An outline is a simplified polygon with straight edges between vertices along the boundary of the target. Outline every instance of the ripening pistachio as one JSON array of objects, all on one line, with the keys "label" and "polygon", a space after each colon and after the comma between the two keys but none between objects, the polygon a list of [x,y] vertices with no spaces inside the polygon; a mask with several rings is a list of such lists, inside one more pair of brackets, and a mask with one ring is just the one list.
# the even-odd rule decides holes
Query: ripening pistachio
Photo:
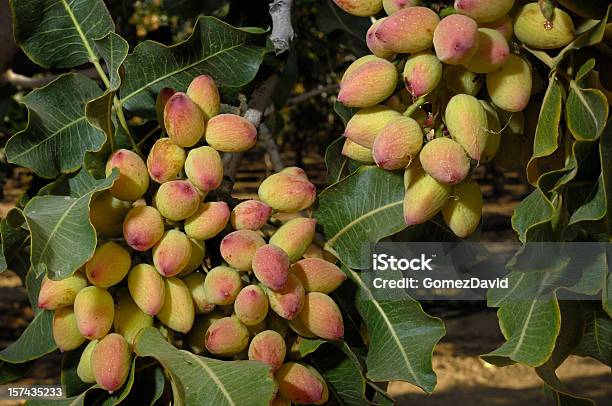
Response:
[{"label": "ripening pistachio", "polygon": [[251,122],[242,116],[231,114],[219,114],[210,119],[207,125],[205,133],[206,142],[214,149],[223,152],[243,152],[248,150],[255,146],[257,139],[257,130]]},{"label": "ripening pistachio", "polygon": [[187,90],[186,94],[194,103],[198,105],[204,114],[205,119],[207,120],[220,113],[220,95],[216,84],[213,78],[207,75],[201,75],[194,78],[191,82]]},{"label": "ripening pistachio", "polygon": [[279,290],[284,287],[287,282],[288,272],[290,265],[290,260],[288,254],[282,249],[272,244],[268,244],[260,247],[256,250],[252,260],[252,267],[255,275],[260,282],[267,287],[274,290]]},{"label": "ripening pistachio", "polygon": [[98,340],[97,339],[89,342],[82,353],[80,357],[79,362],[77,368],[77,375],[82,382],[89,383],[95,383],[95,377],[91,365],[91,355],[96,344],[97,344]]},{"label": "ripening pistachio", "polygon": [[153,145],[149,153],[146,163],[149,175],[155,182],[162,183],[176,179],[185,162],[186,156],[185,150],[181,147],[175,144],[168,138],[160,138]]},{"label": "ripening pistachio", "polygon": [[207,350],[212,354],[223,357],[231,356],[239,353],[247,347],[249,339],[249,332],[246,326],[235,317],[225,317],[212,323],[205,333],[205,345]]},{"label": "ripening pistachio", "polygon": [[211,313],[215,308],[215,304],[211,303],[206,296],[205,281],[205,275],[198,273],[192,273],[192,274],[183,279],[191,294],[193,300],[195,313],[198,314],[204,314]]},{"label": "ripening pistachio", "polygon": [[205,335],[207,330],[214,322],[225,317],[224,315],[218,312],[214,312],[196,317],[192,328],[188,334],[187,339],[189,346],[194,353],[199,354],[206,351],[205,342]]},{"label": "ripening pistachio", "polygon": [[372,149],[364,147],[346,138],[341,152],[345,156],[360,163],[369,164],[374,163],[374,159],[372,153]]},{"label": "ripening pistachio", "polygon": [[318,338],[315,334],[306,328],[304,324],[298,316],[292,320],[286,320],[286,325],[288,325],[291,330],[300,336],[308,338]]},{"label": "ripening pistachio", "polygon": [[421,127],[413,118],[402,116],[398,116],[390,121],[379,133],[374,142],[372,149],[374,160],[379,167],[389,170],[395,170],[404,168],[409,165],[411,161],[417,157],[423,144],[423,132]]},{"label": "ripening pistachio", "polygon": [[303,364],[289,362],[282,365],[275,373],[275,378],[278,384],[280,395],[285,398],[298,405],[309,404],[321,405],[327,402],[329,394],[327,385],[325,381],[317,371]]},{"label": "ripening pistachio", "polygon": [[401,9],[420,5],[422,0],[382,0],[383,6],[386,13],[390,15],[400,10]]},{"label": "ripening pistachio", "polygon": [[80,290],[75,299],[74,304],[74,311],[76,318],[78,329],[83,336],[88,339],[94,339],[104,337],[111,329],[114,317],[114,303],[111,295],[105,289],[95,286],[90,286]]},{"label": "ripening pistachio", "polygon": [[266,244],[262,237],[256,231],[246,230],[240,230],[227,234],[220,243],[220,253],[224,260],[232,267],[240,271],[250,271],[252,268],[252,260],[255,253],[258,248]]},{"label": "ripening pistachio", "polygon": [[459,94],[452,97],[447,105],[445,112],[445,122],[451,137],[461,145],[472,159],[479,161],[486,145],[487,133],[488,128],[486,111],[479,101],[475,97],[464,94]]},{"label": "ripening pistachio", "polygon": [[271,366],[274,373],[282,364],[286,355],[286,345],[283,337],[278,332],[271,330],[266,330],[259,333],[253,337],[248,349],[248,356],[249,360],[256,360]]},{"label": "ripening pistachio", "polygon": [[445,68],[444,78],[447,86],[452,92],[459,94],[466,94],[474,96],[480,91],[482,84],[482,80],[481,76],[468,70],[464,67],[459,65],[450,65]]},{"label": "ripening pistachio", "polygon": [[123,225],[123,235],[126,242],[130,247],[137,251],[146,251],[153,247],[162,237],[164,233],[164,223],[161,215],[156,208],[149,206],[136,206],[127,213]]},{"label": "ripening pistachio", "polygon": [[418,179],[423,172],[422,166],[419,157],[418,157],[405,169],[403,179],[404,177],[404,189],[407,190],[414,180]]},{"label": "ripening pistachio", "polygon": [[472,57],[463,64],[469,70],[476,73],[487,73],[492,72],[502,67],[507,60],[510,54],[509,46],[507,41],[501,33],[493,29],[487,28],[478,28],[478,42],[476,50]]},{"label": "ripening pistachio", "polygon": [[479,185],[474,181],[470,180],[455,186],[453,191],[453,195],[442,209],[442,213],[446,223],[453,232],[460,238],[465,238],[474,232],[479,225],[482,213],[483,203],[483,197]]},{"label": "ripening pistachio", "polygon": [[87,280],[85,276],[81,271],[77,271],[72,275],[66,278],[57,281],[50,279],[45,275],[41,283],[41,286],[38,297],[38,307],[42,309],[53,310],[63,307],[72,305],[76,296],[79,291],[87,286]]},{"label": "ripening pistachio", "polygon": [[468,16],[479,22],[489,22],[500,18],[509,12],[514,4],[514,0],[455,0],[454,7],[458,13]]},{"label": "ripening pistachio", "polygon": [[85,264],[85,269],[88,280],[93,284],[100,287],[105,288],[115,285],[123,280],[130,268],[131,264],[131,258],[129,252],[124,248],[115,242],[109,241],[96,248],[92,258]]},{"label": "ripening pistachio", "polygon": [[122,335],[130,345],[134,345],[136,337],[141,330],[147,327],[153,326],[153,316],[144,313],[136,304],[127,290],[120,298],[115,308],[115,312],[113,324],[114,331]]},{"label": "ripening pistachio", "polygon": [[177,276],[183,278],[187,276],[198,269],[203,263],[206,252],[206,247],[204,242],[200,241],[190,238],[191,248],[192,248],[191,253],[190,259],[188,263],[185,267]]},{"label": "ripening pistachio", "polygon": [[197,104],[192,101],[185,93],[177,92],[167,101],[164,110],[164,122],[167,133],[171,141],[181,147],[190,147],[198,143],[204,134],[206,126],[204,114]]},{"label": "ripening pistachio", "polygon": [[558,8],[554,9],[554,16],[551,22],[548,22],[542,14],[537,3],[533,2],[525,5],[519,12],[516,17],[514,25],[514,32],[517,38],[526,45],[533,48],[544,49],[553,49],[562,47],[570,43],[576,36],[575,28],[571,17],[564,11]]},{"label": "ripening pistachio", "polygon": [[105,172],[108,177],[114,168],[119,168],[119,176],[109,191],[116,198],[122,200],[131,201],[136,200],[144,195],[148,188],[149,182],[149,177],[145,163],[137,154],[129,150],[123,149],[119,149],[111,154],[107,162]]},{"label": "ripening pistachio", "polygon": [[177,92],[174,89],[165,87],[161,89],[157,96],[156,101],[156,116],[159,124],[162,129],[165,129],[164,118],[164,112],[167,101]]},{"label": "ripening pistachio", "polygon": [[291,320],[296,318],[303,308],[305,299],[305,290],[299,278],[293,274],[288,274],[288,275],[285,285],[281,288],[276,290],[268,289],[268,295],[270,306],[275,313],[286,320]]},{"label": "ripening pistachio", "polygon": [[277,230],[270,239],[269,243],[278,247],[285,251],[289,257],[291,263],[298,261],[312,242],[314,237],[317,220],[312,218],[297,217],[288,221],[281,226]]},{"label": "ripening pistachio", "polygon": [[467,175],[470,169],[470,160],[462,146],[450,138],[442,137],[429,141],[423,148],[420,154],[420,159],[422,167],[428,174],[438,181],[447,184],[456,184],[462,181]]},{"label": "ripening pistachio", "polygon": [[158,272],[163,276],[167,277],[174,276],[181,272],[187,265],[191,258],[191,244],[190,240],[183,232],[173,229],[165,232],[163,236],[153,249],[153,262]]},{"label": "ripening pistachio", "polygon": [[189,151],[185,163],[185,172],[189,180],[199,189],[204,192],[208,192],[219,187],[223,178],[223,166],[219,153],[214,149],[208,146],[203,146]]},{"label": "ripening pistachio", "polygon": [[287,167],[281,170],[279,173],[295,176],[302,178],[306,180],[309,180],[307,173],[301,168],[296,166],[290,166],[292,167]]},{"label": "ripening pistachio", "polygon": [[496,30],[501,33],[508,42],[510,42],[512,38],[513,34],[513,19],[509,15],[505,15],[500,18],[496,20],[484,23],[480,23],[479,26],[485,28],[490,28]]},{"label": "ripening pistachio", "polygon": [[131,206],[129,202],[117,199],[110,192],[106,191],[101,193],[92,200],[90,206],[90,220],[96,231],[105,236],[112,237],[116,237],[121,236],[122,230],[122,224],[126,214],[130,210]]},{"label": "ripening pistachio", "polygon": [[429,8],[417,6],[403,9],[394,13],[385,20],[377,29],[375,34],[382,46],[391,51],[399,53],[410,53],[419,52],[430,48],[433,44],[433,33],[440,20],[437,14]]},{"label": "ripening pistachio", "polygon": [[478,40],[478,26],[476,22],[469,17],[459,14],[453,14],[442,19],[434,31],[433,42],[436,55],[442,62],[452,65],[458,65],[467,62],[476,52]]},{"label": "ripening pistachio", "polygon": [[154,267],[148,264],[142,263],[133,267],[128,274],[128,285],[130,293],[134,301],[143,312],[149,315],[156,315],[163,305],[165,298],[165,291],[164,280]]},{"label": "ripening pistachio", "polygon": [[91,355],[91,367],[97,384],[104,389],[111,393],[121,388],[127,379],[131,368],[131,353],[128,343],[124,337],[117,333],[113,333],[108,335],[99,341],[94,348]]},{"label": "ripening pistachio", "polygon": [[230,212],[229,208],[225,202],[207,202],[201,204],[195,213],[185,220],[184,227],[185,233],[192,238],[199,240],[206,240],[214,237],[225,228],[230,217]]},{"label": "ripening pistachio", "polygon": [[342,338],[344,334],[344,326],[342,316],[336,303],[330,297],[323,293],[317,292],[311,292],[306,294],[303,308],[298,317],[307,329],[319,337],[328,340],[338,340]]},{"label": "ripening pistachio", "polygon": [[68,306],[66,307],[59,308],[54,311],[52,326],[52,332],[54,340],[61,352],[70,351],[79,347],[86,339],[79,331],[77,320],[73,307]]},{"label": "ripening pistachio", "polygon": [[366,43],[370,51],[377,57],[389,60],[395,59],[396,54],[395,52],[385,49],[376,36],[375,33],[377,29],[387,17],[384,17],[377,20],[371,25],[366,34]]},{"label": "ripening pistachio", "polygon": [[420,168],[411,181],[406,191],[403,205],[405,224],[410,226],[424,223],[434,217],[446,203],[450,195],[451,190],[451,186],[439,182]]},{"label": "ripening pistachio", "polygon": [[431,52],[420,52],[410,56],[406,62],[403,73],[403,79],[406,87],[413,97],[418,97],[426,95],[433,91],[439,83],[442,77],[442,65],[439,59]]},{"label": "ripening pistachio", "polygon": [[382,0],[334,0],[334,3],[348,13],[352,15],[363,17],[373,16],[379,12],[382,8]]},{"label": "ripening pistachio", "polygon": [[308,180],[302,177],[293,175],[286,173],[279,172],[268,177],[260,184],[258,191],[259,199],[277,211],[287,213],[294,213],[309,208],[314,202],[316,198],[316,187]]},{"label": "ripening pistachio", "polygon": [[530,64],[524,59],[517,55],[511,54],[505,64],[499,70],[486,74],[487,90],[494,104],[505,111],[514,112],[522,111],[527,105],[531,96],[532,84],[532,74]]},{"label": "ripening pistachio", "polygon": [[255,231],[261,229],[266,224],[270,217],[273,209],[268,205],[258,200],[251,199],[242,202],[235,206],[230,215],[230,222],[233,228],[237,230],[246,229]]},{"label": "ripening pistachio", "polygon": [[498,151],[500,146],[502,133],[501,130],[501,125],[498,114],[492,104],[483,100],[479,100],[485,109],[487,115],[488,127],[488,134],[485,148],[481,157],[481,162],[488,163],[494,158]]},{"label": "ripening pistachio", "polygon": [[165,290],[165,298],[164,303],[160,310],[157,312],[156,316],[164,325],[177,332],[186,333],[190,331],[194,322],[195,316],[195,310],[191,294],[186,284],[181,280],[175,277],[164,278]]},{"label": "ripening pistachio", "polygon": [[194,214],[200,205],[201,200],[201,196],[196,188],[191,182],[182,180],[174,180],[162,184],[155,195],[154,199],[156,208],[164,218],[175,221],[186,219]]},{"label": "ripening pistachio", "polygon": [[270,406],[291,406],[291,401],[288,400],[279,395],[275,395],[277,396],[271,401]]},{"label": "ripening pistachio", "polygon": [[365,62],[358,60],[353,63],[359,66],[350,68],[343,77],[340,86],[340,91],[338,95],[338,101],[349,107],[367,107],[375,105],[385,100],[394,92],[397,83],[398,73],[394,64],[384,59],[375,57],[372,61],[371,56],[365,56],[369,59]]},{"label": "ripening pistachio", "polygon": [[302,284],[306,292],[320,292],[328,294],[338,288],[347,278],[346,274],[339,269],[336,265],[323,259],[317,258],[305,258],[292,265],[290,269],[290,273],[298,277]]},{"label": "ripening pistachio", "polygon": [[204,281],[205,296],[209,302],[218,305],[230,305],[234,302],[242,287],[242,281],[239,273],[234,269],[224,266],[218,266],[209,271]]},{"label": "ripening pistachio", "polygon": [[347,124],[346,128],[344,132],[344,136],[354,142],[366,148],[372,148],[375,138],[385,125],[394,118],[401,116],[401,114],[387,106],[378,105],[361,109],[351,117]]},{"label": "ripening pistachio", "polygon": [[241,322],[247,326],[254,326],[259,324],[264,321],[268,313],[269,304],[268,303],[268,298],[262,288],[257,285],[250,285],[243,288],[238,294],[234,303],[234,311],[236,316]]}]

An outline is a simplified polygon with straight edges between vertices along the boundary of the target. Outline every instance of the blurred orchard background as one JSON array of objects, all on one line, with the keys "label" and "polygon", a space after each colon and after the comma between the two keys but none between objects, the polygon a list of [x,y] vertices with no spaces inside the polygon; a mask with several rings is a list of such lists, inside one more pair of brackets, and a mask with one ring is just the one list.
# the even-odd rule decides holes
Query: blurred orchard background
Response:
[{"label": "blurred orchard background", "polygon": [[[273,110],[268,111],[262,131],[268,132],[275,143],[259,146],[245,155],[239,166],[234,193],[240,197],[254,197],[259,183],[281,165],[297,165],[303,167],[320,190],[326,186],[325,148],[340,135],[344,125],[333,109],[339,81],[346,67],[358,57],[368,53],[364,34],[371,23],[369,19],[350,16],[334,5],[331,0],[293,0],[293,21],[295,37],[288,52],[278,55],[268,54],[258,75],[262,79],[278,71]],[[547,401],[541,392],[541,384],[532,369],[519,365],[498,369],[481,360],[478,355],[498,347],[503,341],[493,309],[487,309],[485,303],[438,303],[423,303],[428,314],[445,318],[448,333],[434,352],[434,365],[439,381],[434,395],[427,397],[417,388],[408,384],[392,383],[389,390],[399,405],[441,405],[451,403],[498,405],[541,404]],[[168,44],[182,41],[190,34],[198,14],[212,15],[236,26],[270,27],[269,1],[264,0],[106,0],[107,5],[121,35],[129,41],[131,48],[146,39]],[[6,162],[3,148],[10,136],[27,125],[27,112],[19,100],[32,89],[43,86],[55,78],[61,71],[46,72],[31,62],[14,44],[8,0],[0,0],[0,185],[0,218],[16,204],[22,194],[39,187],[37,178],[25,169],[12,166]],[[516,237],[511,227],[510,218],[517,203],[530,192],[530,186],[518,172],[509,172],[489,164],[480,168],[476,177],[482,187],[485,198],[482,239],[488,241],[514,241]],[[0,350],[18,338],[32,317],[24,288],[19,289],[20,280],[10,272],[0,273]],[[612,404],[612,386],[609,367],[586,358],[575,358],[564,364],[558,375],[570,387],[604,404]],[[16,383],[59,383],[60,354],[55,353],[40,360],[28,378]],[[139,138],[145,137],[152,129],[150,123],[140,123],[132,117],[132,124],[139,125]],[[244,98],[241,94],[224,95],[224,101],[236,105]],[[535,87],[544,85],[536,73]],[[84,67],[80,70],[86,74],[96,74]]]}]

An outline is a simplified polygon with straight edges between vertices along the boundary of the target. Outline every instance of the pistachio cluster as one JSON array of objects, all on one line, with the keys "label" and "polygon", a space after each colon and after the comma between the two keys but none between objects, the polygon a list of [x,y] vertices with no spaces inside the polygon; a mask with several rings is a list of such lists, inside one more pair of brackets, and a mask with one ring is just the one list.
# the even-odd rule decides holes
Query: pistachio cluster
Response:
[{"label": "pistachio cluster", "polygon": [[[339,308],[330,295],[347,277],[322,250],[312,244],[317,220],[302,216],[316,200],[316,189],[302,169],[292,166],[265,179],[258,188],[259,199],[245,200],[232,207],[225,201],[216,200],[214,191],[223,181],[223,167],[220,152],[243,152],[253,147],[257,139],[256,127],[242,116],[220,113],[220,96],[214,80],[206,75],[194,79],[185,93],[163,88],[157,99],[158,118],[167,135],[153,143],[145,160],[130,150],[118,149],[107,160],[107,175],[117,168],[120,175],[110,189],[95,196],[90,207],[90,218],[99,236],[98,245],[90,260],[78,271],[68,278],[56,281],[44,278],[38,300],[39,307],[54,311],[53,336],[61,352],[77,349],[88,340],[77,368],[81,381],[94,383],[111,392],[119,389],[126,380],[131,366],[132,348],[139,332],[145,327],[156,326],[171,343],[190,348],[195,353],[221,358],[256,360],[269,365],[278,382],[278,396],[274,404],[321,404],[327,401],[328,389],[325,381],[315,369],[305,363],[287,362],[287,347],[301,337],[340,340],[344,334],[343,319]],[[222,258],[217,260],[206,252],[212,251]],[[289,219],[283,222],[276,217],[280,214]]]},{"label": "pistachio cluster", "polygon": [[511,170],[522,157],[524,120],[522,111],[526,108],[532,93],[533,77],[532,66],[526,58],[511,51],[512,41],[519,41],[532,48],[551,49],[565,46],[575,38],[575,30],[571,18],[562,9],[554,8],[550,22],[543,16],[536,2],[514,8],[514,0],[456,0],[453,9],[446,9],[443,19],[432,9],[421,6],[421,0],[337,0],[336,4],[349,13],[359,16],[374,16],[384,9],[387,15],[374,21],[366,36],[367,44],[372,54],[359,58],[350,65],[343,75],[338,100],[346,106],[359,109],[345,125],[343,155],[366,164],[375,164],[385,170],[405,170],[405,188],[404,215],[407,226],[424,223],[441,212],[449,228],[460,238],[467,237],[476,230],[481,220],[483,200],[480,188],[470,177],[477,165],[494,160],[499,150],[503,152],[497,161],[504,167]]}]

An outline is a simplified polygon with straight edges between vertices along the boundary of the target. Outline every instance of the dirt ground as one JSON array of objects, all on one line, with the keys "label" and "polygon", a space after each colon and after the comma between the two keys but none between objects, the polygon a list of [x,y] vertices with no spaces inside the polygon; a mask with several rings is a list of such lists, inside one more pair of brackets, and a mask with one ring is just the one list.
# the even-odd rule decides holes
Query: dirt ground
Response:
[{"label": "dirt ground", "polygon": [[[453,309],[439,314],[445,321],[447,334],[436,348],[433,359],[434,369],[438,376],[438,383],[434,394],[429,396],[410,384],[399,382],[391,382],[389,392],[396,400],[396,405],[433,406],[453,404],[499,406],[553,404],[541,392],[541,382],[532,369],[524,366],[513,366],[498,368],[482,361],[478,356],[499,346],[503,341],[494,312],[489,310]],[[515,239],[510,223],[511,214],[520,200],[529,191],[516,174],[506,173],[502,183],[494,183],[494,175],[486,175],[482,169],[479,176],[485,199],[482,240],[493,241],[506,241]],[[612,405],[612,377],[610,369],[595,361],[586,358],[572,357],[558,370],[561,380],[577,393],[593,398],[601,405]],[[32,317],[24,290],[16,276],[7,272],[0,275],[0,348],[4,348],[16,339]],[[238,175],[236,190],[239,197],[255,196],[259,182],[271,171],[264,161],[247,156],[244,168]],[[57,352],[37,361],[29,376],[15,383],[22,384],[59,384],[59,366],[61,357]],[[27,174],[18,173],[4,185],[4,198],[0,205],[0,218],[16,203],[27,181]],[[325,184],[325,168],[320,155],[307,155],[303,164],[312,180],[320,187]],[[0,406],[19,404],[0,401]]]}]

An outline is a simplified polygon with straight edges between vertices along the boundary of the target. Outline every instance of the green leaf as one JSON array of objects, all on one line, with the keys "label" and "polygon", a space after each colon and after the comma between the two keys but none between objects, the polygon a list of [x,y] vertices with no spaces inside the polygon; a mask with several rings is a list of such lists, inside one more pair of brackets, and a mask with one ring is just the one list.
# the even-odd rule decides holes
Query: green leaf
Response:
[{"label": "green leaf", "polygon": [[38,298],[43,279],[45,275],[43,274],[37,274],[34,269],[30,269],[27,273],[25,280],[25,285],[30,305],[34,314],[38,314],[38,313],[43,310],[38,307]]},{"label": "green leaf", "polygon": [[369,266],[369,259],[366,251],[367,243],[374,243],[385,237],[398,232],[406,227],[403,217],[403,208],[404,188],[403,178],[401,174],[384,170],[373,166],[363,166],[341,181],[325,189],[319,196],[315,216],[322,227],[327,239],[325,249],[331,252],[343,261],[349,268],[364,269]]},{"label": "green leaf", "polygon": [[169,372],[173,382],[174,400],[173,404],[200,405],[209,405],[213,406],[246,404],[267,406],[274,397],[276,389],[276,385],[268,366],[255,361],[222,361],[199,356],[187,351],[176,349],[163,338],[157,329],[151,327],[144,330],[138,335],[134,350],[140,356],[150,356],[158,360]]},{"label": "green leaf", "polygon": [[535,136],[533,154],[527,166],[528,177],[531,184],[535,184],[539,173],[536,166],[538,159],[552,155],[558,149],[559,126],[562,110],[562,90],[560,85],[554,76],[552,76],[543,101],[538,119]]},{"label": "green leaf", "polygon": [[289,354],[291,359],[298,360],[309,355],[314,352],[322,345],[326,343],[326,341],[321,339],[311,339],[303,337],[298,335],[293,343],[289,349]]},{"label": "green leaf", "polygon": [[128,54],[129,46],[127,42],[119,35],[112,32],[102,38],[95,41],[95,47],[97,52],[105,61],[108,71],[109,76],[108,83],[105,83],[107,89],[104,94],[86,104],[86,115],[89,121],[98,128],[105,132],[107,139],[112,139],[114,131],[112,119],[112,108],[115,95],[121,84],[122,78],[122,66]]},{"label": "green leaf", "polygon": [[45,178],[53,178],[61,172],[67,173],[76,171],[81,165],[86,151],[98,151],[106,141],[104,133],[90,124],[85,116],[85,104],[102,93],[95,82],[81,74],[65,74],[43,88],[34,90],[22,99],[29,112],[29,119],[26,129],[14,135],[8,142],[6,146],[7,157],[10,162],[30,168],[38,175]]},{"label": "green leaf", "polygon": [[521,242],[531,241],[533,239],[527,237],[535,232],[532,230],[539,229],[550,227],[550,222],[553,218],[555,209],[550,203],[539,189],[534,191],[518,205],[513,214],[512,219],[512,227],[517,233]]},{"label": "green leaf", "polygon": [[[435,345],[445,334],[444,326],[441,320],[427,315],[423,310],[419,302],[412,299],[407,296],[402,300],[379,300],[371,289],[373,276],[373,272],[357,272],[349,269],[349,276],[357,285],[356,307],[366,325],[370,338],[370,345],[366,360],[367,368],[367,377],[374,382],[397,380],[407,381],[418,386],[428,393],[433,391],[436,381],[436,376],[432,367],[432,355]],[[389,275],[390,278],[394,276],[401,278],[399,271],[397,275]]]},{"label": "green leaf", "polygon": [[336,343],[329,343],[310,357],[308,362],[318,369],[327,382],[329,389],[329,396],[330,402],[336,401],[337,404],[351,406],[361,406],[368,403],[365,396],[366,382],[361,365],[357,357],[346,343],[342,342]]},{"label": "green leaf", "polygon": [[16,380],[28,374],[32,366],[31,362],[18,364],[13,364],[1,361],[0,362],[0,385],[2,385]]},{"label": "green leaf", "polygon": [[9,346],[0,352],[0,360],[16,364],[25,362],[37,359],[56,350],[57,346],[54,341],[52,334],[52,326],[53,312],[45,310],[39,312],[17,340]]},{"label": "green leaf", "polygon": [[86,262],[91,256],[96,246],[97,240],[95,230],[89,220],[89,206],[93,193],[110,188],[118,175],[118,171],[114,171],[108,178],[99,181],[87,176],[87,172],[82,170],[83,175],[78,177],[80,186],[87,182],[87,186],[81,189],[75,187],[75,196],[56,196],[52,195],[35,197],[29,201],[24,210],[24,214],[31,233],[31,260],[32,266],[38,274],[48,272],[48,276],[53,279],[62,279],[69,276]]},{"label": "green leaf", "polygon": [[327,178],[330,185],[338,182],[356,170],[361,164],[341,154],[344,143],[346,139],[343,136],[334,141],[327,147],[325,155],[325,161],[327,169]]},{"label": "green leaf", "polygon": [[220,87],[242,87],[253,79],[263,59],[266,49],[252,43],[263,37],[264,30],[250,28],[240,29],[231,26],[213,17],[199,17],[192,35],[184,42],[168,47],[153,41],[145,41],[138,45],[125,61],[125,77],[121,92],[121,100],[125,108],[136,114],[146,117],[155,117],[155,102],[157,94],[163,87],[172,87],[184,92],[194,77],[203,74],[211,75]]},{"label": "green leaf", "polygon": [[592,357],[605,364],[611,367],[612,361],[612,320],[609,315],[600,309],[590,305],[584,312],[585,322],[585,326],[584,333],[581,337],[580,343],[574,351],[576,355]]},{"label": "green leaf", "polygon": [[331,0],[324,0],[321,5],[321,8],[317,14],[316,22],[320,30],[327,34],[331,33],[334,31],[339,30],[347,33],[354,39],[365,46],[366,33],[371,24],[368,18],[352,16],[340,8],[333,4]]},{"label": "green leaf", "polygon": [[602,42],[605,32],[608,19],[612,6],[609,5],[605,17],[602,19],[591,28],[580,34],[557,55],[552,61],[551,68],[554,69],[558,67],[570,53],[575,50]]},{"label": "green leaf", "polygon": [[583,89],[577,85],[576,81],[570,81],[570,90],[566,105],[567,124],[569,129],[576,139],[585,140],[597,139],[605,126],[608,115],[609,107],[606,96],[599,89]]},{"label": "green leaf", "polygon": [[111,17],[102,0],[20,0],[11,2],[14,19],[14,32],[16,40],[29,58],[39,65],[48,68],[66,68],[78,66],[96,59],[93,40],[104,36],[114,30],[114,24]]},{"label": "green leaf", "polygon": [[11,270],[18,274],[21,279],[24,280],[30,266],[29,259],[29,251],[28,247],[30,234],[28,230],[21,227],[12,227],[6,218],[0,221],[0,229],[2,244],[2,256],[6,264],[6,268]]}]

